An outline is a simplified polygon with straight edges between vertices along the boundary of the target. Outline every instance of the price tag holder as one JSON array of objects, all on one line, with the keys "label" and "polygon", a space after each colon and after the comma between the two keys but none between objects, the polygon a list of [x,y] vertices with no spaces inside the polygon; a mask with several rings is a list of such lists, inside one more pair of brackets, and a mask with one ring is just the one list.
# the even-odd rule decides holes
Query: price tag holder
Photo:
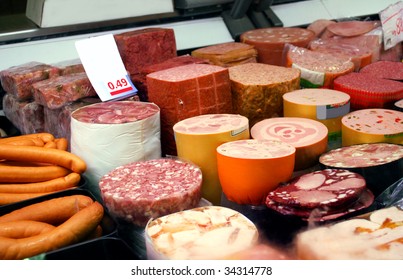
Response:
[{"label": "price tag holder", "polygon": [[382,26],[383,32],[384,49],[386,50],[391,48],[403,41],[403,2],[399,1],[394,4],[390,5],[379,13],[380,18]]},{"label": "price tag holder", "polygon": [[136,94],[137,90],[133,84],[126,70],[117,47],[116,43],[112,34],[108,34],[89,38],[81,40],[75,42],[76,49],[88,77],[95,90],[102,101],[106,101],[125,98]]}]

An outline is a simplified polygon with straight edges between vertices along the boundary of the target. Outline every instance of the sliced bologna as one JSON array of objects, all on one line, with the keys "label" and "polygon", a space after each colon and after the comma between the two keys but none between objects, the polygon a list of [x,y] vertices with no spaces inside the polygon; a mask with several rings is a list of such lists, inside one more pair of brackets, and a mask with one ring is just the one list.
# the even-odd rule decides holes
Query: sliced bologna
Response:
[{"label": "sliced bologna", "polygon": [[71,152],[80,156],[87,164],[87,170],[84,175],[90,184],[97,189],[99,179],[109,171],[118,166],[135,161],[153,159],[161,157],[160,132],[160,111],[157,105],[150,103],[134,101],[109,101],[111,102],[97,103],[82,107],[72,112],[71,117]]},{"label": "sliced bologna", "polygon": [[115,217],[122,220],[139,226],[144,227],[150,219],[153,219],[176,212],[196,207],[199,203],[201,198],[201,194],[202,174],[200,168],[191,163],[172,158],[160,158],[156,159],[134,162],[120,166],[112,170],[103,176],[99,182],[99,186],[104,204]]},{"label": "sliced bologna", "polygon": [[307,47],[310,41],[315,38],[315,33],[312,31],[304,28],[294,27],[271,27],[267,28],[262,28],[250,30],[245,32],[240,35],[240,42],[254,46],[258,52],[258,62],[280,66],[284,66],[283,55],[284,46],[288,43],[301,47]]},{"label": "sliced bologna", "polygon": [[316,120],[324,124],[328,129],[328,140],[335,143],[341,139],[341,118],[345,115],[350,112],[350,96],[344,92],[330,89],[302,89],[290,92],[283,95],[283,99],[284,117],[301,117]]},{"label": "sliced bologna", "polygon": [[333,80],[338,77],[354,71],[354,66],[349,57],[341,54],[340,55],[316,52],[308,49],[307,48],[297,47],[291,45],[286,47],[286,66],[298,69],[301,71],[301,88],[333,88]]},{"label": "sliced bologna", "polygon": [[[266,204],[269,208],[286,215],[293,215],[298,216],[303,219],[308,219],[314,221],[322,221],[335,218],[371,205],[374,199],[372,192],[367,189],[365,180],[361,175],[347,170],[339,169],[325,169],[304,174],[293,179],[286,184],[268,193],[266,200]],[[361,202],[362,198],[366,202]]]},{"label": "sliced bologna", "polygon": [[379,25],[377,22],[373,21],[359,21],[354,20],[350,21],[342,21],[332,24],[327,25],[327,30],[331,32],[335,35],[345,37],[353,37],[361,35],[363,35],[368,32],[369,32],[374,29],[377,25]]},{"label": "sliced bologna", "polygon": [[272,118],[263,120],[255,124],[251,129],[251,138],[259,140],[279,140],[289,144],[296,148],[295,161],[295,170],[303,170],[315,166],[318,162],[319,156],[326,151],[328,142],[328,130],[325,125],[318,121],[306,118],[292,117],[281,117],[279,118]]},{"label": "sliced bologna", "polygon": [[222,190],[219,180],[217,170],[216,149],[221,143],[250,138],[249,126],[249,122],[247,118],[243,116],[234,114],[206,114],[185,119],[177,123],[173,127],[177,150],[178,157],[192,162],[201,168],[203,176],[202,196],[215,205],[220,205]]},{"label": "sliced bologna", "polygon": [[283,109],[282,96],[286,93],[300,88],[300,70],[278,66],[259,63],[249,63],[241,65],[235,66],[229,68],[229,73],[231,85],[233,107],[235,113],[246,116],[249,120],[251,127],[257,122],[270,117],[278,117],[283,115]]},{"label": "sliced bologna", "polygon": [[364,109],[360,110],[354,111],[346,115],[342,119],[342,146],[348,146],[356,144],[382,142],[398,144],[403,144],[403,112],[386,109]]},{"label": "sliced bologna", "polygon": [[358,144],[339,148],[331,150],[321,155],[319,159],[320,164],[325,168],[329,168],[346,169],[362,175],[365,179],[367,183],[367,187],[377,196],[392,184],[400,179],[403,173],[403,146],[389,143],[370,143],[366,144]]},{"label": "sliced bologna", "polygon": [[334,89],[337,90],[342,91],[350,95],[351,110],[367,109],[372,108],[391,108],[393,103],[403,97],[403,83],[396,81],[375,77],[374,75],[366,73],[358,73],[354,72],[337,78],[334,82]]},{"label": "sliced bologna", "polygon": [[226,207],[214,206],[205,206],[170,214],[151,221],[147,225],[145,229],[145,237],[147,256],[149,260],[162,259],[189,260],[224,259],[234,254],[252,247],[257,244],[259,234],[256,226],[246,217],[239,212]]},{"label": "sliced bologna", "polygon": [[162,155],[175,155],[177,154],[173,131],[172,127],[179,121],[192,117],[204,114],[231,114],[233,111],[232,104],[231,89],[228,69],[220,66],[204,64],[189,64],[151,73],[146,75],[149,101],[154,103],[160,107],[161,111],[161,137]]},{"label": "sliced bologna", "polygon": [[[403,259],[403,211],[395,207],[390,207],[370,213],[369,219],[365,218],[357,218],[339,222],[329,225],[303,231],[297,235],[294,242],[297,256],[298,259],[321,260],[349,260],[353,259],[360,260],[399,260]],[[323,244],[326,244],[326,250],[324,250]],[[341,246],[341,244],[348,244],[348,246]],[[372,218],[377,215],[376,219]]]},{"label": "sliced bologna", "polygon": [[403,64],[402,62],[392,61],[377,61],[375,62],[370,64],[366,66],[360,70],[360,73],[363,73],[370,74],[378,78],[381,78],[390,80],[403,81]]},{"label": "sliced bologna", "polygon": [[196,57],[202,59],[206,59],[212,64],[224,67],[228,67],[250,62],[257,62],[257,50],[251,45],[243,43],[237,42],[229,42],[225,43],[217,44],[197,49],[191,52],[192,57]]},{"label": "sliced bologna", "polygon": [[247,140],[241,140],[224,143],[217,148],[217,164],[219,177],[223,191],[227,199],[239,204],[263,205],[268,192],[274,189],[281,183],[287,182],[292,176],[294,168],[295,156],[295,147],[284,142],[276,140],[261,140],[249,139]]}]

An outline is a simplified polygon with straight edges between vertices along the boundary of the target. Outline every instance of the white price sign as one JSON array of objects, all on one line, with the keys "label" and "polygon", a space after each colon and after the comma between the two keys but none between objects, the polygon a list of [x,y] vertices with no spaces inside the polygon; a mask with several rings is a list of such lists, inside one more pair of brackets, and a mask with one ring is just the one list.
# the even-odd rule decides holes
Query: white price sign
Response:
[{"label": "white price sign", "polygon": [[75,44],[76,48],[87,75],[93,87],[102,101],[106,101],[114,99],[121,99],[136,94],[137,90],[133,84],[126,70],[117,47],[116,43],[112,34],[98,36],[76,41]]},{"label": "white price sign", "polygon": [[389,6],[383,10],[379,13],[383,31],[384,45],[384,49],[386,50],[391,48],[403,41],[403,2],[400,1],[396,3]]}]

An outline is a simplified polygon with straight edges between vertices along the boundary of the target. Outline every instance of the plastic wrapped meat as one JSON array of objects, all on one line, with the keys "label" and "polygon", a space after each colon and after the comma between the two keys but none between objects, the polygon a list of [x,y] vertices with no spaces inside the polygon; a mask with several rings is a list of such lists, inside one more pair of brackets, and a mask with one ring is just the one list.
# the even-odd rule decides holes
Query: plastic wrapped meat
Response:
[{"label": "plastic wrapped meat", "polygon": [[56,77],[60,75],[60,69],[57,67],[38,62],[30,62],[20,65],[11,67],[0,72],[0,80],[3,88],[6,92],[14,95],[19,100],[28,100],[32,98],[32,84],[36,82]]},{"label": "plastic wrapped meat", "polygon": [[69,103],[76,100],[87,97],[96,96],[97,94],[91,84],[85,72],[81,73],[78,73],[62,76],[33,84],[33,93],[35,101],[44,106],[51,109],[55,109],[60,108]]}]

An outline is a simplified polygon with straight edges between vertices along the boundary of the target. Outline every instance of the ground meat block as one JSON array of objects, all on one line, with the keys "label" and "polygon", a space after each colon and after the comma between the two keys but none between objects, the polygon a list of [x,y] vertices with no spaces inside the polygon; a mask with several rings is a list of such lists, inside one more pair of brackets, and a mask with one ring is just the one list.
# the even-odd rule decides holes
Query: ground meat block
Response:
[{"label": "ground meat block", "polygon": [[11,67],[0,72],[0,79],[3,89],[8,93],[15,95],[18,100],[28,100],[32,98],[32,90],[31,85],[36,82],[59,76],[60,74],[60,69],[57,67],[37,62],[30,62],[28,63]]},{"label": "ground meat block", "polygon": [[3,110],[4,114],[11,123],[19,130],[21,134],[28,134],[42,132],[44,131],[44,108],[36,102],[32,101],[19,101],[14,95],[10,94],[5,94],[3,98]]},{"label": "ground meat block", "polygon": [[114,37],[120,54],[127,71],[132,75],[140,73],[143,68],[148,65],[162,62],[168,59],[176,56],[176,43],[173,29],[165,28],[146,28],[144,29],[131,31],[123,33],[117,34]]},{"label": "ground meat block", "polygon": [[211,114],[232,113],[232,105],[230,83],[228,69],[223,67],[205,64],[189,64],[155,72],[147,75],[147,81],[149,101],[153,102],[159,106],[161,110],[161,142],[163,155],[176,155],[176,147],[174,138],[173,125],[184,119],[204,114]]},{"label": "ground meat block", "polygon": [[170,158],[162,158],[131,163],[118,167],[103,176],[99,181],[99,185],[104,203],[111,213],[118,218],[135,224],[139,226],[145,226],[151,218],[155,219],[162,216],[187,209],[196,207],[200,201],[201,195],[202,174],[200,168],[190,163]]},{"label": "ground meat block", "polygon": [[73,101],[83,98],[97,95],[88,78],[86,73],[76,73],[74,74],[66,75],[33,84],[33,92],[35,101],[42,105],[47,107],[51,109],[55,109],[60,108],[65,105]]}]

